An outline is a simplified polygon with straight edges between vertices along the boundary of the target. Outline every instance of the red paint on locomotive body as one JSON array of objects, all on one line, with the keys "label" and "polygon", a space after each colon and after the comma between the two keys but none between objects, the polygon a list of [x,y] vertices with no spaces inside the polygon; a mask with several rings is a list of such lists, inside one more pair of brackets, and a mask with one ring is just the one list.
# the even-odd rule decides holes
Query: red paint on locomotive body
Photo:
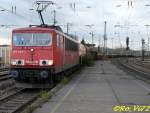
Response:
[{"label": "red paint on locomotive body", "polygon": [[15,77],[22,76],[24,76],[20,70],[23,69],[26,71],[26,69],[31,70],[35,70],[40,71],[37,69],[41,69],[41,71],[46,70],[50,75],[52,71],[53,72],[53,76],[57,73],[61,72],[73,67],[74,66],[78,65],[79,61],[79,55],[78,42],[70,37],[59,31],[51,28],[33,27],[27,27],[29,28],[14,29],[12,33],[12,42],[11,61],[11,70],[12,70]]},{"label": "red paint on locomotive body", "polygon": [[[13,42],[12,40],[12,45],[11,60],[16,59],[23,59],[24,61],[24,65],[11,65],[11,67],[15,67],[28,68],[38,68],[42,67],[38,64],[40,64],[40,59],[42,60],[46,59],[47,60],[53,60],[53,43],[49,46],[35,46],[37,45],[31,46],[25,46],[27,45],[20,46],[16,46]],[[13,30],[13,35],[16,34],[23,34],[30,33],[34,33],[38,34],[41,33],[45,34],[43,33],[53,34],[54,30],[47,29],[43,28],[23,28],[19,29]],[[32,50],[34,51],[31,51]]]}]

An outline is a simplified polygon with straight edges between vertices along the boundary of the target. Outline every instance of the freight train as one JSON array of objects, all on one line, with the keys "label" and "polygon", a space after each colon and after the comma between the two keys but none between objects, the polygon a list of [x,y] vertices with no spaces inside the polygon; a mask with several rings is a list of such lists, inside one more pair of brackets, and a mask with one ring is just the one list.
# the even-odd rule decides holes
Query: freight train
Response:
[{"label": "freight train", "polygon": [[56,81],[61,79],[63,75],[62,74],[62,73],[79,65],[79,45],[78,41],[69,36],[62,32],[60,28],[58,27],[53,27],[49,26],[45,27],[39,26],[29,26],[31,27],[15,29],[12,32],[12,44],[11,59],[11,63],[10,67],[11,69],[11,76],[19,83],[31,83],[33,86],[33,83],[38,83],[42,84],[42,83],[46,84],[51,85],[55,84]]}]

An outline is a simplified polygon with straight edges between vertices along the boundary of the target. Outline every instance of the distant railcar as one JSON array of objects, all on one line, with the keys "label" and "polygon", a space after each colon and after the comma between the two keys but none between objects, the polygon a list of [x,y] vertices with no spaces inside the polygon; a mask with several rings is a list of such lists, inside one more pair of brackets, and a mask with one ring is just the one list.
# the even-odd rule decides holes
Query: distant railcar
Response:
[{"label": "distant railcar", "polygon": [[12,41],[11,62],[11,74],[13,78],[17,81],[27,83],[41,83],[45,82],[50,84],[54,84],[55,80],[61,78],[59,73],[61,73],[78,65],[79,63],[79,44],[77,40],[73,39],[69,36],[60,31],[50,27],[44,28],[46,27],[29,27],[25,28],[22,28],[13,30],[12,35]]}]

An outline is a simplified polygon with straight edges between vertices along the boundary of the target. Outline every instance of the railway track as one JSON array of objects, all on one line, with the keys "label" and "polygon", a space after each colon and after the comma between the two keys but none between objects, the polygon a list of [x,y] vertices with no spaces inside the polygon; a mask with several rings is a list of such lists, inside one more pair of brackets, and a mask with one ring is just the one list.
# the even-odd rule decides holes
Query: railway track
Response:
[{"label": "railway track", "polygon": [[5,72],[0,72],[0,81],[6,80],[11,78],[10,74],[9,76],[9,71],[3,71]]},{"label": "railway track", "polygon": [[21,89],[15,89],[17,90],[8,96],[6,96],[0,99],[0,113],[18,113],[22,111],[25,106],[26,108],[26,106],[37,98],[39,94],[39,90],[35,90],[31,89],[33,90]]},{"label": "railway track", "polygon": [[10,79],[11,77],[9,75],[9,68],[0,68],[0,83],[1,81],[0,88],[0,113],[18,113],[31,102],[38,97],[39,91],[40,90],[36,91],[38,90],[33,90],[33,91],[21,88],[17,88],[15,87],[15,83]]},{"label": "railway track", "polygon": [[10,79],[12,77],[8,74],[10,74],[9,69],[9,67],[3,67],[5,68],[0,68],[0,81],[2,81]]},{"label": "railway track", "polygon": [[9,66],[3,66],[5,67],[0,67],[0,72],[3,71],[9,70]]},{"label": "railway track", "polygon": [[135,60],[133,63],[136,65],[146,68],[150,69],[150,62],[146,62]]},{"label": "railway track", "polygon": [[0,101],[1,101],[6,98],[7,98],[12,95],[13,95],[18,92],[22,90],[21,88],[19,89],[20,88],[11,87],[9,88],[8,88],[5,90],[0,90]]},{"label": "railway track", "polygon": [[117,66],[118,64],[119,68],[120,66],[123,67],[124,71],[125,69],[126,71],[132,73],[130,72],[134,72],[136,74],[135,77],[138,78],[139,78],[147,82],[149,82],[150,78],[150,69],[149,68],[145,68],[145,67],[132,62],[127,62],[123,60],[116,60],[118,61],[114,61]]}]

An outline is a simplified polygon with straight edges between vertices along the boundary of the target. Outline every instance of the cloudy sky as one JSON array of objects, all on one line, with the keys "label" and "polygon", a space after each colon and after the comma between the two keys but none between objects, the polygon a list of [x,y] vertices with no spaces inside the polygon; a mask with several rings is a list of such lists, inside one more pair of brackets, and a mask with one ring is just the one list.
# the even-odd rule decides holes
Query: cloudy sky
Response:
[{"label": "cloudy sky", "polygon": [[[43,13],[44,19],[47,24],[53,24],[53,10],[56,10],[56,14],[57,24],[62,26],[64,32],[66,32],[66,27],[67,23],[71,23],[69,33],[78,35],[80,41],[83,37],[89,44],[92,41],[91,36],[89,33],[93,31],[94,33],[94,42],[98,45],[100,39],[100,44],[102,47],[103,43],[104,21],[107,21],[107,29],[108,47],[118,48],[117,47],[125,46],[125,40],[128,35],[130,38],[130,44],[131,48],[136,49],[140,49],[141,43],[141,38],[144,38],[148,45],[148,36],[150,27],[144,26],[150,24],[150,0],[52,0],[55,4],[48,7]],[[39,16],[36,11],[36,6],[35,4],[36,0],[0,0],[0,44],[10,44],[11,37],[11,33],[12,29],[16,28],[25,27],[31,24],[40,24]],[[86,26],[88,25],[93,25],[90,27]],[[16,8],[16,15],[15,12],[15,6]],[[13,6],[13,11],[11,10]]]}]

